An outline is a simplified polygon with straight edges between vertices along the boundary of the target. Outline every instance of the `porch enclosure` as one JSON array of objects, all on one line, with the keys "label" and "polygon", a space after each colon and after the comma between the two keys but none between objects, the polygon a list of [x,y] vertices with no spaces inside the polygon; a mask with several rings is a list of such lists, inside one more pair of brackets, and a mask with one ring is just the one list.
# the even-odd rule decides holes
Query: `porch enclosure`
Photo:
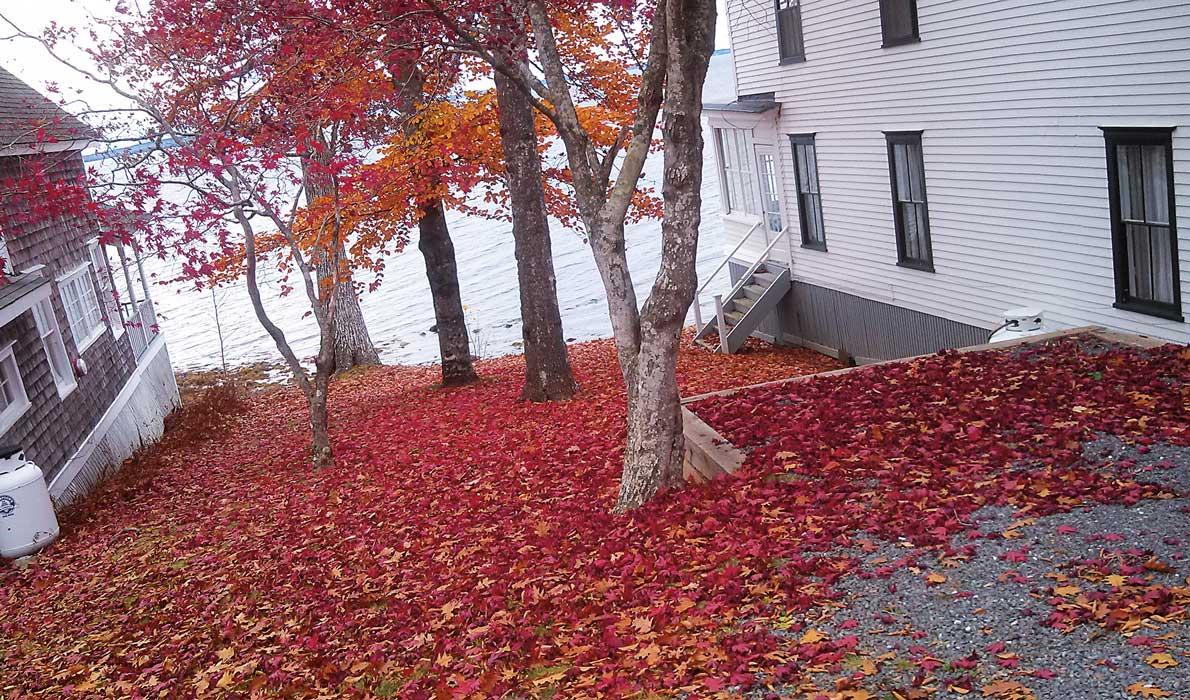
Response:
[{"label": "porch enclosure", "polygon": [[127,245],[120,241],[113,244],[102,244],[96,238],[88,244],[92,261],[100,286],[99,295],[107,313],[113,333],[116,337],[127,334],[134,356],[139,360],[151,342],[160,333],[139,246]]}]

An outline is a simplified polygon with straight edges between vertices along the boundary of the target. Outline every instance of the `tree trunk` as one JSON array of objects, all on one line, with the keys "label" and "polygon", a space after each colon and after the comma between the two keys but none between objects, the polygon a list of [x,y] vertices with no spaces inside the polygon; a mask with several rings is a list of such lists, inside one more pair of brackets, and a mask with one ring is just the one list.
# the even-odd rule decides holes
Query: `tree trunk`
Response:
[{"label": "tree trunk", "polygon": [[[356,366],[380,364],[379,355],[369,335],[350,270],[340,269],[338,285],[334,291],[336,310],[332,331],[333,355],[330,371],[336,373],[347,371]],[[334,183],[310,167],[309,160],[317,160],[323,168],[330,155],[325,145],[325,140],[320,140],[322,148],[314,148],[302,163],[304,185],[307,205],[320,197],[335,195]],[[330,256],[322,251],[316,251],[312,256],[319,286],[319,294],[324,294],[335,280],[335,271],[329,260]],[[340,243],[339,258],[345,259],[345,251]]]},{"label": "tree trunk", "polygon": [[[340,270],[339,275],[340,279],[335,292],[336,310],[332,334],[333,354],[331,370],[332,374],[346,371],[358,366],[380,364],[379,355],[370,337],[350,271]],[[325,289],[333,283],[334,273],[319,255],[316,267],[320,289]]]},{"label": "tree trunk", "polygon": [[478,378],[474,368],[459,287],[455,254],[441,202],[423,203],[424,214],[419,221],[419,248],[425,259],[428,279],[433,300],[441,358],[443,386],[455,386],[470,383]]},{"label": "tree trunk", "polygon": [[329,419],[327,402],[330,367],[316,369],[310,393],[307,397],[309,409],[312,435],[311,453],[312,463],[316,469],[329,467],[333,466],[333,456],[329,432]]},{"label": "tree trunk", "polygon": [[716,10],[714,0],[669,0],[665,4],[668,59],[662,132],[664,148],[662,259],[658,277],[641,312],[640,347],[628,377],[628,438],[617,510],[635,509],[662,490],[682,483],[683,434],[676,371],[679,336],[698,283],[695,265],[701,212],[703,145],[701,121],[702,87],[713,48]]},{"label": "tree trunk", "polygon": [[525,381],[521,398],[536,402],[570,399],[577,388],[568,360],[558,302],[537,135],[534,126],[534,110],[528,98],[505,76],[497,71],[495,79],[501,137],[508,178],[519,286],[525,361]]}]

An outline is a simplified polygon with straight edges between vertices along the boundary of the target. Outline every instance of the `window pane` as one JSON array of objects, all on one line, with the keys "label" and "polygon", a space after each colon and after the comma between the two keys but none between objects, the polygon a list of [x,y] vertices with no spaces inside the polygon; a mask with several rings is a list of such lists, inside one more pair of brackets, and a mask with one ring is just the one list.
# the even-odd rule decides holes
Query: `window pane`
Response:
[{"label": "window pane", "polygon": [[1153,293],[1152,300],[1163,303],[1173,304],[1175,300],[1174,288],[1172,232],[1169,228],[1157,226],[1150,226],[1150,234],[1151,264]]},{"label": "window pane", "polygon": [[920,231],[918,227],[918,221],[914,204],[901,204],[901,219],[903,228],[904,250],[905,258],[909,260],[921,260],[923,256],[920,244]]},{"label": "window pane", "polygon": [[808,191],[816,194],[820,192],[817,169],[816,156],[816,148],[813,144],[806,147],[806,171],[808,186]]},{"label": "window pane", "polygon": [[794,147],[799,192],[804,193],[809,192],[810,180],[808,175],[807,160],[807,153],[809,146],[802,144],[797,144]]},{"label": "window pane", "polygon": [[895,189],[895,193],[897,201],[909,201],[910,184],[909,183],[909,166],[907,148],[906,144],[893,144],[894,160],[896,176]]},{"label": "window pane", "polygon": [[1133,224],[1128,224],[1126,228],[1128,255],[1131,262],[1130,269],[1130,291],[1132,296],[1139,299],[1148,300],[1153,300],[1152,268],[1151,263],[1152,257],[1150,231],[1148,226]]},{"label": "window pane", "polygon": [[809,220],[809,229],[812,233],[811,237],[814,242],[820,242],[824,241],[821,206],[820,198],[816,195],[810,195],[807,197]]},{"label": "window pane", "polygon": [[908,199],[914,202],[925,202],[924,185],[924,164],[920,144],[907,144],[906,153],[909,160],[908,165],[910,180],[910,187]]},{"label": "window pane", "polygon": [[1121,215],[1124,220],[1144,221],[1143,183],[1143,173],[1140,146],[1119,146],[1117,151],[1120,197]]},{"label": "window pane", "polygon": [[1143,161],[1144,195],[1144,218],[1147,222],[1165,224],[1169,224],[1168,187],[1168,181],[1165,146],[1157,145],[1148,145],[1143,147],[1142,156]]},{"label": "window pane", "polygon": [[913,209],[915,220],[915,226],[918,237],[918,247],[919,251],[918,260],[925,262],[929,262],[932,257],[928,248],[928,243],[926,231],[926,208],[924,204],[914,204]]}]

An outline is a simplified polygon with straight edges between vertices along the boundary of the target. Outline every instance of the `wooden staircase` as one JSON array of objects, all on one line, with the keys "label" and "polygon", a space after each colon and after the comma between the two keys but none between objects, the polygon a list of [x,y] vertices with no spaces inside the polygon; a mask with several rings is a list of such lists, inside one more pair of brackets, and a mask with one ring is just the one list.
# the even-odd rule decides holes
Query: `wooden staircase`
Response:
[{"label": "wooden staircase", "polygon": [[720,330],[718,317],[700,329],[695,338],[695,342],[716,351],[730,354],[736,352],[774,309],[791,288],[790,270],[780,265],[759,264],[747,278],[741,280],[734,288],[728,298],[723,300],[722,309],[723,328]]}]

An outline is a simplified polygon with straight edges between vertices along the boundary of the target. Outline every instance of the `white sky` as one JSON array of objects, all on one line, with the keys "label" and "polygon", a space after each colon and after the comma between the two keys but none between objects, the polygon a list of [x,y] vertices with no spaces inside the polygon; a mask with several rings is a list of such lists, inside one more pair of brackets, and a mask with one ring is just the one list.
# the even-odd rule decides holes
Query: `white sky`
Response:
[{"label": "white sky", "polygon": [[[78,99],[89,103],[92,107],[111,106],[119,103],[105,87],[96,85],[52,59],[38,44],[26,40],[0,41],[0,65],[31,85],[44,92],[47,83],[57,83],[64,97],[71,100]],[[0,12],[27,32],[38,34],[51,22],[84,29],[92,24],[91,18],[109,16],[116,0],[0,0]],[[717,46],[724,48],[729,46],[725,7],[727,0],[719,0],[719,22],[717,30]],[[85,57],[79,52],[62,47],[62,51],[70,60],[85,63]],[[8,36],[11,32],[6,24],[0,21],[0,36]],[[153,0],[139,0],[146,3]]]}]

